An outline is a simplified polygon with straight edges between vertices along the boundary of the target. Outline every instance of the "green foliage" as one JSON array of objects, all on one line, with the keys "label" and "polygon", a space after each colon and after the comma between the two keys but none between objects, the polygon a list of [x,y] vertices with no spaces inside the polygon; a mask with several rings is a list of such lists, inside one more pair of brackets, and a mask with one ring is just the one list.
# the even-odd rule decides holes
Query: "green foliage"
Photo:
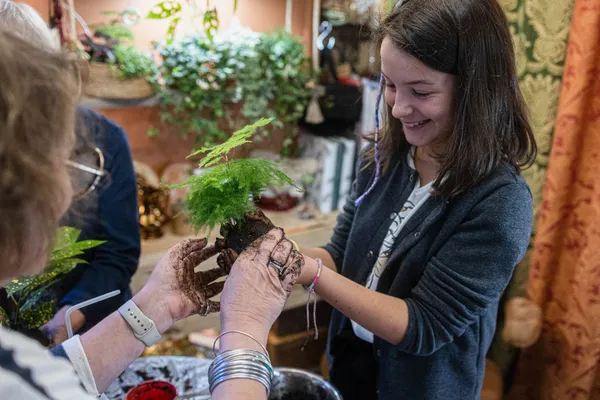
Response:
[{"label": "green foliage", "polygon": [[56,310],[55,301],[49,300],[36,304],[36,308],[29,308],[22,310],[19,317],[18,326],[27,329],[35,329],[46,323],[51,320]]},{"label": "green foliage", "polygon": [[122,79],[128,79],[149,77],[157,71],[156,67],[150,55],[141,53],[138,49],[133,46],[119,44],[114,46],[113,50],[116,60],[115,65],[119,72]]},{"label": "green foliage", "polygon": [[273,119],[266,119],[262,118],[253,124],[248,125],[237,131],[225,142],[221,144],[201,149],[192,153],[188,158],[201,154],[207,153],[199,163],[199,167],[202,168],[210,167],[218,163],[220,158],[226,156],[234,148],[247,143],[252,143],[249,139],[257,128],[263,127],[271,123]]},{"label": "green foliage", "polygon": [[128,40],[133,41],[135,37],[132,31],[127,27],[122,25],[112,24],[100,24],[91,27],[98,33],[108,38],[116,40]]},{"label": "green foliage", "polygon": [[253,199],[258,197],[265,188],[272,184],[282,185],[286,184],[293,185],[292,179],[277,169],[277,164],[271,161],[259,159],[237,159],[214,167],[202,175],[189,178],[185,185],[189,187],[189,192],[185,202],[189,220],[195,228],[199,230],[206,229],[211,230],[216,226],[226,222],[243,220],[244,215],[253,209]]},{"label": "green foliage", "polygon": [[219,165],[215,165],[221,157],[226,159],[227,152],[240,145],[249,142],[249,138],[254,130],[269,123],[269,119],[263,119],[234,133],[230,139],[221,145],[203,149],[195,154],[208,153],[205,160],[200,163],[201,166],[213,166],[209,170],[201,175],[194,175],[182,184],[171,187],[188,187],[189,191],[186,200],[187,217],[191,224],[198,230],[211,230],[219,224],[228,223],[235,223],[241,221],[247,213],[254,209],[253,200],[258,198],[263,190],[270,185],[290,185],[295,186],[291,179],[278,169],[276,162],[260,159],[241,159],[231,160]]},{"label": "green foliage", "polygon": [[105,243],[105,241],[90,240],[78,241],[80,230],[69,227],[61,227],[58,231],[55,240],[53,251],[48,260],[46,267],[43,272],[35,276],[25,276],[12,280],[6,287],[6,295],[15,303],[15,312],[8,312],[0,307],[0,312],[3,322],[15,329],[30,329],[39,327],[50,320],[55,310],[55,299],[49,298],[48,289],[65,275],[74,269],[79,264],[86,262],[76,256],[83,255],[85,250],[90,249]]},{"label": "green foliage", "polygon": [[212,40],[219,27],[219,21],[218,14],[216,8],[211,10],[207,10],[204,14],[203,23],[204,27],[204,31],[207,36],[209,40]]},{"label": "green foliage", "polygon": [[[177,26],[181,19],[180,16],[185,4],[181,1],[168,0],[157,3],[148,14],[146,18],[158,20],[171,19],[166,37],[166,44],[172,43],[174,37],[174,33]],[[195,23],[195,18],[201,14],[201,24],[204,29],[204,33],[210,40],[219,29],[220,21],[216,7],[211,7],[211,0],[206,0],[205,5],[204,13],[198,13],[200,0],[186,0],[187,6],[191,10],[187,14],[192,15],[193,25],[199,25]],[[237,9],[238,1],[234,0],[233,7],[234,14]]]},{"label": "green foliage", "polygon": [[[175,43],[167,43],[159,49],[163,61],[159,73],[154,80],[163,111],[163,122],[179,127],[181,135],[196,134],[197,139],[196,148],[213,145],[223,140],[246,123],[262,117],[272,118],[275,127],[293,127],[296,120],[301,117],[310,98],[310,89],[306,86],[311,77],[309,64],[302,44],[285,31],[263,34],[240,28],[225,32],[219,32],[212,39],[205,35],[188,36]],[[254,140],[260,140],[270,134],[267,130],[260,130]],[[286,132],[290,138],[296,133],[292,128]],[[238,114],[241,107],[242,119]]]},{"label": "green foliage", "polygon": [[181,11],[182,6],[180,1],[176,1],[168,0],[156,4],[150,11],[145,18],[152,19],[166,19],[171,17]]}]

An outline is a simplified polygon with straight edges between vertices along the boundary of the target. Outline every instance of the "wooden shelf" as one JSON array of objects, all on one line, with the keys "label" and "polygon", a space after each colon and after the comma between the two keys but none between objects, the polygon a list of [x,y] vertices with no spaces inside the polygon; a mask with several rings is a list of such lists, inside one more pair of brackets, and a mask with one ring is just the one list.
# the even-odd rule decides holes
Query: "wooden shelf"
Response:
[{"label": "wooden shelf", "polygon": [[139,107],[151,107],[156,106],[160,104],[159,98],[155,96],[139,99],[105,99],[85,97],[81,100],[80,105],[92,109],[105,109],[116,108]]}]

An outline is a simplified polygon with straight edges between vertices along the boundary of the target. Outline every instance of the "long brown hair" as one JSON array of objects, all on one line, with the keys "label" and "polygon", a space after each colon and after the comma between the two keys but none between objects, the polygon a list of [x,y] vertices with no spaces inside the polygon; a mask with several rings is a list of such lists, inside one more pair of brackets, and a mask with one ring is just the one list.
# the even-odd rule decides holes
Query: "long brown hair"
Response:
[{"label": "long brown hair", "polygon": [[[399,48],[410,54],[432,69],[456,75],[456,91],[454,95],[453,106],[455,116],[452,129],[444,154],[439,154],[440,172],[434,184],[437,195],[448,198],[457,197],[483,180],[503,162],[507,162],[518,171],[531,165],[535,159],[537,151],[534,135],[528,121],[526,108],[518,83],[513,45],[504,13],[496,0],[408,0],[397,5],[392,12],[379,26],[375,34],[375,39],[381,48],[381,43],[386,36]],[[379,144],[383,174],[388,169],[409,146],[404,135],[401,122],[391,116],[391,109],[388,105]],[[369,161],[375,160],[372,149],[366,156]]]},{"label": "long brown hair", "polygon": [[0,80],[2,87],[0,91],[0,254],[3,260],[0,272],[0,277],[5,279],[23,272],[27,265],[45,256],[55,234],[68,195],[66,191],[68,175],[65,164],[75,139],[74,132],[75,111],[80,91],[79,64],[70,57],[56,50],[46,50],[11,33],[0,30]]}]

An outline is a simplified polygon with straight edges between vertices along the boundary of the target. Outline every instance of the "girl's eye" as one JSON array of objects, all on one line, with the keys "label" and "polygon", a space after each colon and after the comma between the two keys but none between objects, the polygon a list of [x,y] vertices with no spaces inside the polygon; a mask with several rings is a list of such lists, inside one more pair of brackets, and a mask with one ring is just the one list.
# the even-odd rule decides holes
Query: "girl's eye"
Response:
[{"label": "girl's eye", "polygon": [[423,92],[419,92],[413,89],[413,94],[417,97],[423,98],[427,97],[432,93]]}]

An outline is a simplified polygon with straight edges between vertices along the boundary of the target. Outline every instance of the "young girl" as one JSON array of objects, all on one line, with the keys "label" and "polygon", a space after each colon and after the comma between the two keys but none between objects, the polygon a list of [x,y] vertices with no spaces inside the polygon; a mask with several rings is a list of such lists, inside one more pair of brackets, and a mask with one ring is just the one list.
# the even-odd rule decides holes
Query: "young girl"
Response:
[{"label": "young girl", "polygon": [[[303,249],[307,262],[299,282],[307,285],[315,281],[316,293],[336,307],[330,324],[328,353],[332,380],[346,399],[479,399],[485,368],[485,358],[495,330],[499,297],[508,284],[515,266],[525,254],[532,225],[532,197],[520,170],[535,160],[536,146],[517,81],[514,53],[505,15],[496,0],[409,0],[399,3],[376,31],[380,46],[382,74],[381,92],[388,106],[382,130],[374,135],[373,145],[362,155],[351,193],[329,243],[322,249]],[[320,258],[325,266],[317,280],[319,265],[313,258]]]}]

